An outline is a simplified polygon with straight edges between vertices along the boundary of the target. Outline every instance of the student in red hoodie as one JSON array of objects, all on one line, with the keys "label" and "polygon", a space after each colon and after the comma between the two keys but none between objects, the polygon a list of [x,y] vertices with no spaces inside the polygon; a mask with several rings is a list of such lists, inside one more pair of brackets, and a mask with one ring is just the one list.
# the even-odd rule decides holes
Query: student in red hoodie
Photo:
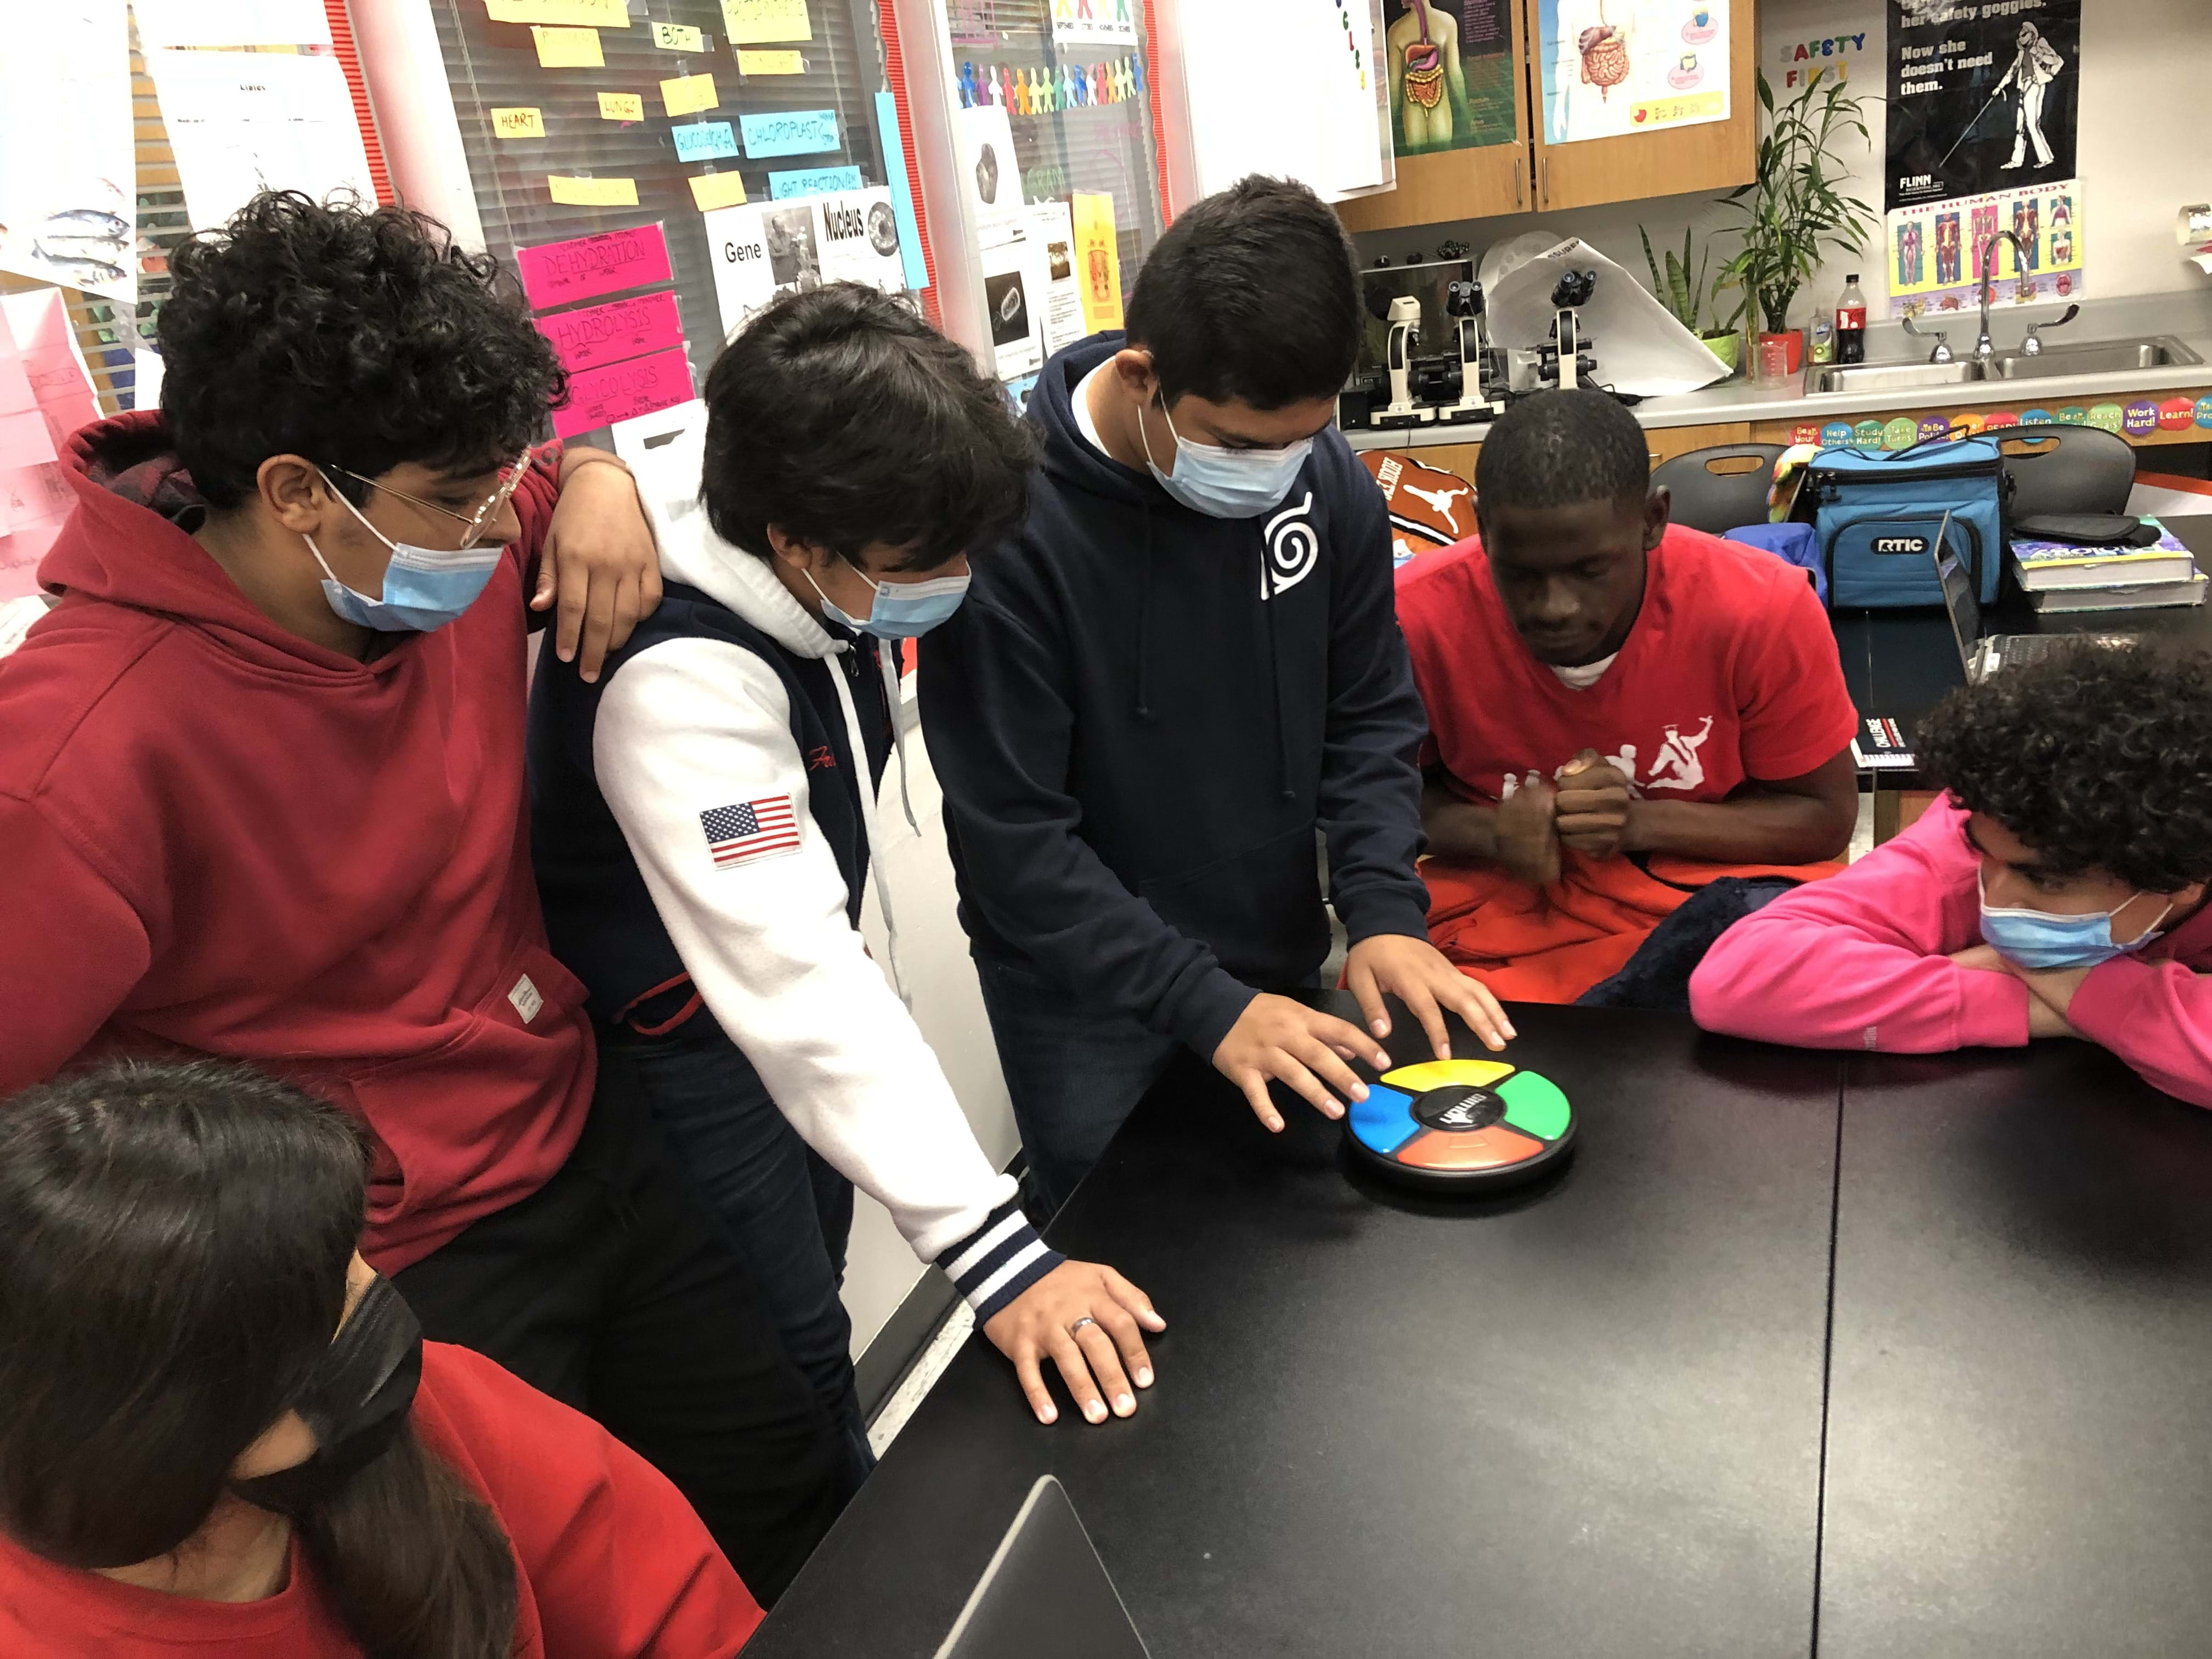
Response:
[{"label": "student in red hoodie", "polygon": [[2106,1048],[2157,1087],[2199,1106],[2212,1101],[2212,660],[2142,643],[2118,649],[2089,645],[2013,668],[1946,700],[1917,737],[1918,762],[1948,790],[1912,827],[1837,876],[1780,898],[1721,937],[1691,980],[1692,1011],[1706,1028],[1800,1046],[1929,1054],[1969,1047],[2017,1047],[2038,1036],[2077,1037]]},{"label": "student in red hoodie", "polygon": [[21,1095],[0,1113],[0,1653],[68,1659],[216,1654],[233,1659],[351,1659],[361,1654],[439,1659],[716,1659],[743,1645],[760,1611],[670,1483],[600,1429],[468,1351],[426,1342],[405,1301],[356,1254],[368,1173],[358,1134],[337,1110],[245,1068],[205,1062],[116,1063]]},{"label": "student in red hoodie", "polygon": [[758,1595],[775,1595],[835,1515],[836,1445],[804,1381],[778,1345],[756,1286],[664,1162],[631,1073],[597,1064],[580,986],[548,953],[525,830],[524,662],[531,592],[579,593],[601,647],[658,595],[653,548],[628,477],[586,452],[527,449],[562,386],[559,368],[491,258],[464,255],[420,216],[266,195],[173,256],[173,289],[161,318],[164,409],[88,427],[70,446],[77,507],[40,573],[58,603],[0,671],[0,864],[9,886],[0,940],[0,1094],[100,1054],[198,1053],[261,1063],[343,1106],[368,1127],[374,1152],[363,1255],[403,1286],[432,1336],[476,1348],[607,1425],[677,1482]]}]

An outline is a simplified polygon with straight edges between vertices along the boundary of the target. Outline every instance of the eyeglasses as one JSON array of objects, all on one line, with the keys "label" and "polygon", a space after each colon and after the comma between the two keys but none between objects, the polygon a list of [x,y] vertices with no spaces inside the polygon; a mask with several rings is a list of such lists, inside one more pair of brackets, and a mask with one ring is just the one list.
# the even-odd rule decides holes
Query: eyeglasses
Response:
[{"label": "eyeglasses", "polygon": [[526,473],[531,458],[526,450],[504,470],[499,487],[473,514],[464,514],[332,464],[326,469],[464,525],[465,530],[459,549],[463,551],[475,547],[497,520]]}]

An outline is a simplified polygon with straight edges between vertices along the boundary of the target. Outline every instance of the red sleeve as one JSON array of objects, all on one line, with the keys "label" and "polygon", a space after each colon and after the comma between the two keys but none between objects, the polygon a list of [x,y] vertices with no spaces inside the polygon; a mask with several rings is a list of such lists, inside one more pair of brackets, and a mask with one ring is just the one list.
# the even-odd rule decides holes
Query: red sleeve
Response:
[{"label": "red sleeve", "polygon": [[542,1628],[545,1659],[720,1659],[742,1647],[763,1617],[759,1608],[688,1504],[667,1480],[591,1420],[532,1389],[492,1361],[465,1349],[428,1343],[416,1420],[436,1450],[453,1449],[456,1466],[476,1473],[514,1546]]},{"label": "red sleeve", "polygon": [[76,1054],[143,978],[152,958],[148,934],[137,911],[36,809],[22,800],[0,797],[0,864],[8,888],[6,921],[0,928],[0,1006],[6,1007],[6,1038],[0,1042],[0,1098],[49,1078]]},{"label": "red sleeve", "polygon": [[1808,884],[1734,925],[1712,946],[1690,980],[1691,1010],[1704,1029],[1793,1046],[1912,1053],[1945,1052],[1966,1047],[2018,1047],[2027,1042],[2028,992],[2012,975],[1965,969],[1948,957],[1979,940],[1975,856],[1960,831],[1965,815],[1946,800],[1934,805],[1912,828],[1832,878]]},{"label": "red sleeve", "polygon": [[532,450],[529,472],[514,493],[513,501],[521,525],[521,534],[507,550],[520,574],[530,628],[541,628],[552,613],[527,611],[528,598],[534,592],[538,568],[561,490],[560,469],[565,447],[557,440]]},{"label": "red sleeve", "polygon": [[1756,634],[1738,669],[1737,700],[1741,714],[1741,744],[1747,775],[1768,781],[1797,777],[1812,771],[1848,746],[1856,729],[1857,715],[1843,677],[1833,630],[1812,586],[1794,567],[1786,567],[1766,590],[1771,597],[1754,624]]}]

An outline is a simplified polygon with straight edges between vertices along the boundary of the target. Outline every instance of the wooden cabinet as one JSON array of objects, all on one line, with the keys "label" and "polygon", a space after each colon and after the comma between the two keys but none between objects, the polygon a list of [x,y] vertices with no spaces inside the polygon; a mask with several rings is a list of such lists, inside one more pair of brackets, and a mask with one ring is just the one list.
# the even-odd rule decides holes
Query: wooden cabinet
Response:
[{"label": "wooden cabinet", "polygon": [[[1537,0],[1513,0],[1510,58],[1516,133],[1513,143],[1400,157],[1395,191],[1339,204],[1344,224],[1355,232],[1441,223],[1530,211],[1552,211],[1674,194],[1721,191],[1749,182],[1754,177],[1757,134],[1755,0],[1731,0],[1728,71],[1731,115],[1728,120],[1567,143],[1546,143],[1538,114],[1541,87]],[[1384,66],[1395,76],[1399,65],[1392,60]]]}]

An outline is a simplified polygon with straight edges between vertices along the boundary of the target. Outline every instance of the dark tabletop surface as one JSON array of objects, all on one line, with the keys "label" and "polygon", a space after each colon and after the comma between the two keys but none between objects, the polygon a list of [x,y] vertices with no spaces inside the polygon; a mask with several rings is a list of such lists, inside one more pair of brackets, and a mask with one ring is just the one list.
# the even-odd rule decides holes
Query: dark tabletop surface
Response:
[{"label": "dark tabletop surface", "polygon": [[[1788,1656],[1811,1650],[1824,1371],[1840,1061],[1701,1036],[1682,1017],[1522,1006],[1511,1059],[1559,1082],[1582,1115],[1578,1152],[1560,1176],[1516,1195],[1474,1202],[1405,1195],[1346,1170],[1336,1127],[1301,1106],[1279,1139],[1266,1135],[1239,1098],[1194,1062],[1151,1094],[1051,1231],[1058,1247],[1115,1264],[1152,1294],[1172,1327],[1153,1348],[1160,1380],[1130,1421],[1042,1428],[1028,1417],[1005,1362],[978,1337],[963,1351],[747,1651],[749,1656],[931,1656],[1038,1474],[1063,1480],[1157,1659],[1224,1655]],[[1390,1046],[1401,1061],[1428,1056],[1401,1035]]]},{"label": "dark tabletop surface", "polygon": [[[1942,696],[1965,682],[1947,611],[1931,608],[1835,612],[1831,616],[1848,688],[1861,716],[1896,718],[1910,731]],[[1983,612],[1984,632],[1992,634],[2124,632],[2173,636],[2212,647],[2212,607],[2198,606],[2045,616],[2033,610],[2008,574],[1999,603]],[[2163,523],[2195,554],[2199,567],[2212,574],[2212,515],[2160,516]],[[1892,774],[1884,782],[1915,787],[1911,777]]]},{"label": "dark tabletop surface", "polygon": [[1938,1057],[1854,1056],[1843,1112],[1819,1651],[1842,1659],[2023,1659],[2204,1655],[2212,1644],[2212,1118],[2149,1089],[2109,1054],[2082,1043],[2043,1042],[2027,1051]]}]

